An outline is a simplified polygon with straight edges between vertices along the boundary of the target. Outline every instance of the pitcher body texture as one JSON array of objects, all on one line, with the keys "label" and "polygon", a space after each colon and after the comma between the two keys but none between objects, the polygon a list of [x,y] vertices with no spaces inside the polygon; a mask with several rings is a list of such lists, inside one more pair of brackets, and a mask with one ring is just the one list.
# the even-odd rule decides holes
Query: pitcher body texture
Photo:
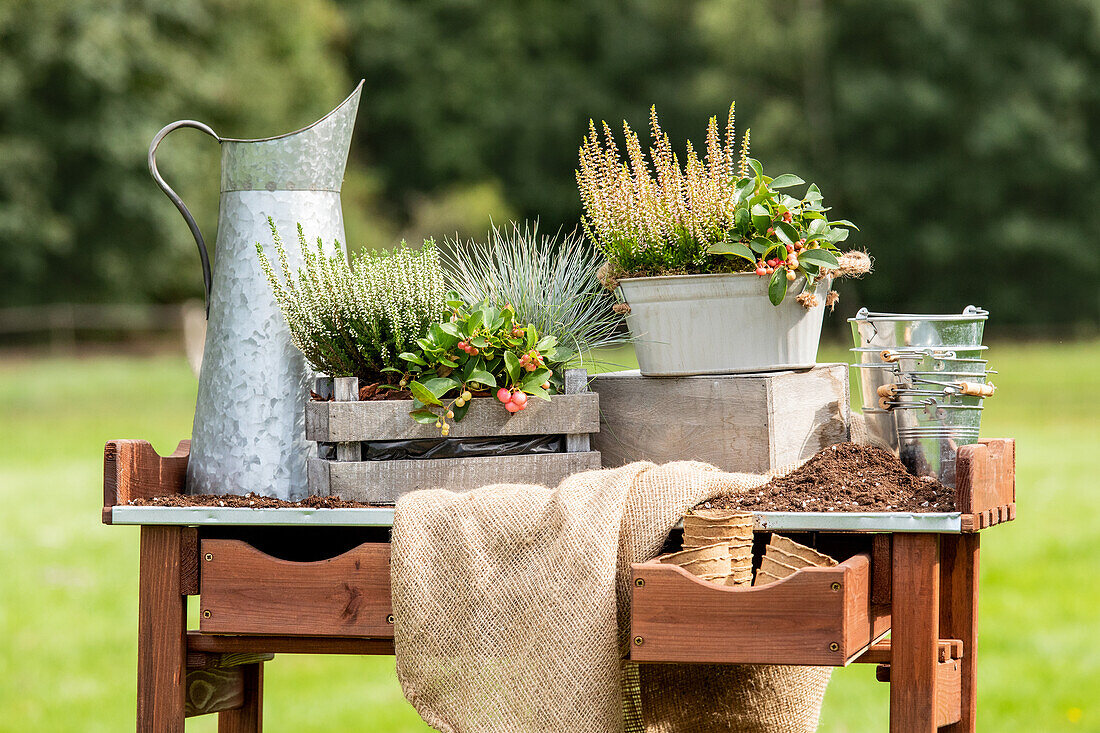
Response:
[{"label": "pitcher body texture", "polygon": [[[184,215],[198,243],[206,277],[208,320],[187,471],[188,494],[254,493],[293,501],[307,494],[306,461],[313,444],[305,439],[304,413],[313,373],[291,339],[289,330],[272,294],[256,253],[256,242],[273,249],[268,217],[273,220],[286,242],[292,269],[301,263],[296,231],[300,223],[309,242],[320,238],[330,253],[345,240],[340,193],[362,82],[347,100],[318,122],[294,133],[261,140],[222,139],[206,126],[190,121],[176,122],[160,131],[150,147],[150,166],[154,177]],[[221,190],[214,267],[209,267],[201,234],[183,204],[156,172],[154,153],[164,134],[183,126],[198,128],[218,139],[222,146]]]}]

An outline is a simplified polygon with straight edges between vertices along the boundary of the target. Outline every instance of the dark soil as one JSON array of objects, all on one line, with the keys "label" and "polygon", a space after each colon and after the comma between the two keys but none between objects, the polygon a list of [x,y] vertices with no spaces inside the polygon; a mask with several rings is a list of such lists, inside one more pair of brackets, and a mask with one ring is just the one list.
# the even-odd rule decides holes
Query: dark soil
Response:
[{"label": "dark soil", "polygon": [[700,504],[698,508],[742,509],[759,511],[856,512],[881,511],[912,512],[949,512],[955,510],[955,491],[930,477],[919,478],[909,473],[899,459],[889,452],[880,448],[849,443],[842,443],[823,449],[800,468],[787,476],[775,478],[757,490],[743,494],[722,496]]},{"label": "dark soil", "polygon": [[223,495],[195,495],[177,494],[141,499],[130,500],[129,505],[136,506],[192,507],[199,506],[248,508],[357,508],[372,506],[365,503],[344,500],[338,497],[326,497],[312,496],[298,502],[291,502],[250,493],[246,495],[227,494]]}]

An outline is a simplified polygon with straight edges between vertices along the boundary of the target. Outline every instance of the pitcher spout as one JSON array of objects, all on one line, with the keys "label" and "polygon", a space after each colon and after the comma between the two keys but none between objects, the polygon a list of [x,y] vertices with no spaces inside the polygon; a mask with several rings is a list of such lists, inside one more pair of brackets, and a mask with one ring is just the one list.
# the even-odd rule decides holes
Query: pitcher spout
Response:
[{"label": "pitcher spout", "polygon": [[298,130],[273,137],[258,139],[222,139],[221,191],[279,190],[292,191],[340,191],[364,81],[362,79],[351,94],[333,110],[317,121]]}]

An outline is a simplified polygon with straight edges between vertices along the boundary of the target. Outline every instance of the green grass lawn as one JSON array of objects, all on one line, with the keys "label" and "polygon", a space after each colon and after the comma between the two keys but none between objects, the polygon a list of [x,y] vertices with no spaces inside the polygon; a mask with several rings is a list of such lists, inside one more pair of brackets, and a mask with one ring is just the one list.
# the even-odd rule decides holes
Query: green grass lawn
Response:
[{"label": "green grass lawn", "polygon": [[[135,678],[137,529],[100,525],[101,448],[107,438],[142,437],[164,454],[189,433],[196,384],[181,356],[0,361],[0,488],[5,512],[0,528],[0,731],[115,731],[133,728]],[[982,434],[1018,439],[1018,520],[983,534],[979,717],[982,731],[1100,731],[1100,535],[1095,528],[1100,518],[1100,375],[1100,342],[1026,345],[994,344],[991,350],[999,392],[987,405]],[[403,699],[393,674],[393,658],[296,657],[287,655],[266,666],[265,720],[269,731],[427,731]],[[888,687],[875,682],[871,665],[856,665],[836,672],[826,700],[822,731],[886,731]],[[188,730],[215,731],[213,717],[190,721]],[[845,360],[842,347],[823,348],[822,360]]]}]

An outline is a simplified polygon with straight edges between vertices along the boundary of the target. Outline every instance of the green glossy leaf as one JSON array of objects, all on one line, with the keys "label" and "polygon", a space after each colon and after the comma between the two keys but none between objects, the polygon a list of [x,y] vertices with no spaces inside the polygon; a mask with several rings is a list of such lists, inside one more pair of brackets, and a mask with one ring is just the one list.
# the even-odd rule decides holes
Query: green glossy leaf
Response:
[{"label": "green glossy leaf", "polygon": [[779,176],[772,180],[771,187],[776,188],[784,188],[792,186],[801,185],[805,183],[805,181],[796,175],[787,173]]},{"label": "green glossy leaf", "polygon": [[520,384],[521,389],[527,390],[530,387],[537,387],[546,382],[550,376],[550,370],[545,368],[539,368],[525,376]]},{"label": "green glossy leaf", "polygon": [[752,158],[748,158],[748,162],[751,168],[752,168],[756,175],[757,182],[761,181],[763,177],[763,173],[761,164],[757,160]]},{"label": "green glossy leaf", "polygon": [[778,222],[774,225],[776,237],[785,244],[792,245],[799,239],[798,233],[792,225],[786,222]]},{"label": "green glossy leaf", "polygon": [[810,223],[807,230],[808,234],[811,235],[817,234],[822,232],[827,228],[827,224],[824,218],[814,218]]},{"label": "green glossy leaf", "polygon": [[434,351],[437,347],[433,341],[426,338],[419,338],[416,342],[419,347],[423,350],[427,352]]},{"label": "green glossy leaf", "polygon": [[844,219],[830,221],[827,223],[831,226],[843,226],[850,227],[858,231],[860,230],[856,225],[848,220]]},{"label": "green glossy leaf", "polygon": [[430,391],[424,385],[417,381],[409,382],[409,388],[414,398],[425,405],[442,405],[441,401]]},{"label": "green glossy leaf", "polygon": [[497,383],[495,377],[487,371],[481,370],[474,370],[469,375],[466,381],[473,381],[488,387],[496,387]]},{"label": "green glossy leaf", "polygon": [[518,358],[515,354],[509,351],[504,353],[504,360],[507,373],[510,380],[513,384],[519,382],[521,369]]},{"label": "green glossy leaf", "polygon": [[777,306],[781,304],[786,294],[787,287],[786,272],[785,268],[777,268],[770,279],[768,290],[769,299],[772,304]]},{"label": "green glossy leaf", "polygon": [[752,250],[747,246],[741,243],[735,242],[721,242],[710,246],[708,251],[712,254],[725,255],[732,255],[741,257],[755,264],[756,257]]},{"label": "green glossy leaf", "polygon": [[764,233],[771,225],[771,215],[767,208],[761,204],[757,204],[751,207],[751,214],[753,226],[757,232]]},{"label": "green glossy leaf", "polygon": [[756,182],[754,178],[746,177],[737,181],[734,187],[734,198],[735,202],[739,202],[747,197],[755,190]]},{"label": "green glossy leaf", "polygon": [[439,363],[445,366],[452,368],[456,368],[460,365],[456,362],[441,356],[438,360]]},{"label": "green glossy leaf", "polygon": [[402,352],[399,356],[401,359],[420,366],[427,366],[427,362],[418,355],[411,352]]},{"label": "green glossy leaf", "polygon": [[827,240],[832,243],[835,244],[846,240],[850,234],[850,230],[842,228],[836,228],[830,230],[827,235]]},{"label": "green glossy leaf", "polygon": [[550,401],[550,394],[540,386],[524,386],[522,391],[541,400]]},{"label": "green glossy leaf", "polygon": [[426,408],[421,408],[410,412],[410,416],[417,422],[423,424],[433,424],[439,420],[439,416],[437,414]]},{"label": "green glossy leaf", "polygon": [[457,323],[451,322],[444,322],[438,325],[443,332],[456,338],[463,338],[463,333]]},{"label": "green glossy leaf", "polygon": [[480,349],[485,348],[489,346],[489,341],[484,337],[479,336],[472,339],[469,342],[471,345]]},{"label": "green glossy leaf", "polygon": [[422,386],[437,398],[441,398],[449,392],[460,387],[461,383],[454,379],[442,377],[437,377],[423,381]]},{"label": "green glossy leaf", "polygon": [[833,253],[825,249],[807,249],[798,254],[799,263],[811,263],[829,268],[836,268],[838,265],[838,259]]},{"label": "green glossy leaf", "polygon": [[381,373],[394,373],[401,374],[405,373],[401,370],[393,367],[385,367],[380,370]]},{"label": "green glossy leaf", "polygon": [[548,334],[539,340],[535,347],[540,353],[552,348],[557,345],[558,342],[556,337]]},{"label": "green glossy leaf", "polygon": [[772,245],[770,241],[764,238],[758,237],[753,239],[750,245],[752,250],[758,254],[762,254],[768,250]]},{"label": "green glossy leaf", "polygon": [[748,210],[743,207],[738,207],[735,213],[734,222],[734,226],[737,231],[741,233],[746,233],[751,225],[751,218]]},{"label": "green glossy leaf", "polygon": [[822,201],[823,197],[817,185],[811,182],[803,199],[806,202],[817,202]]},{"label": "green glossy leaf", "polygon": [[483,323],[483,314],[481,310],[476,310],[471,313],[466,323],[465,334],[469,335],[475,332]]},{"label": "green glossy leaf", "polygon": [[534,348],[538,340],[538,335],[533,325],[528,324],[525,329],[526,336],[525,347],[525,351],[528,351]]}]

